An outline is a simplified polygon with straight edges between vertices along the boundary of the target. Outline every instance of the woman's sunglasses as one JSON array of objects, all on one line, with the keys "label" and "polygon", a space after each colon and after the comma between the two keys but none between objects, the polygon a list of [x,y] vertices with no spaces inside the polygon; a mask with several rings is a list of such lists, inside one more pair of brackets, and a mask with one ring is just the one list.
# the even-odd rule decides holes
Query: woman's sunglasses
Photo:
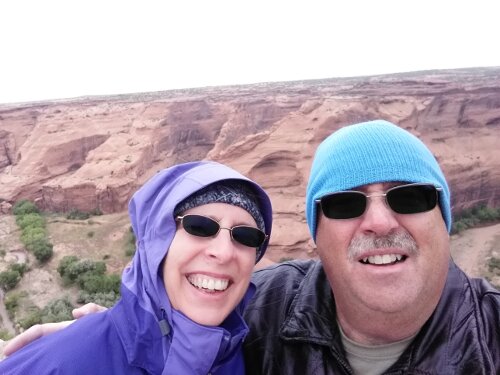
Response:
[{"label": "woman's sunglasses", "polygon": [[210,217],[192,214],[181,216],[177,216],[175,221],[179,221],[186,232],[192,235],[200,237],[210,237],[215,236],[223,229],[229,230],[232,240],[249,247],[257,248],[261,246],[268,237],[264,232],[254,227],[244,225],[240,225],[229,228],[221,227],[219,223]]},{"label": "woman's sunglasses", "polygon": [[442,191],[442,188],[438,188],[431,184],[425,184],[417,183],[397,186],[387,190],[385,193],[368,195],[359,191],[342,191],[328,194],[315,201],[320,204],[321,210],[326,217],[332,219],[350,219],[359,217],[364,214],[367,207],[367,202],[368,198],[377,197],[384,197],[389,207],[395,212],[399,214],[411,214],[420,213],[432,210],[436,206],[438,199],[438,191]]}]

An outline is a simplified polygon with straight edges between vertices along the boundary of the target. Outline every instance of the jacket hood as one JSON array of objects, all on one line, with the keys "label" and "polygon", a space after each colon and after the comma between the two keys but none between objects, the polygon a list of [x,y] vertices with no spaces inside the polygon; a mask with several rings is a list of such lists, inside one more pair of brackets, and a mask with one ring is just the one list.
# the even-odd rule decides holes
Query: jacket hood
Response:
[{"label": "jacket hood", "polygon": [[[218,348],[206,355],[209,361],[227,357],[227,353],[234,352],[234,345],[240,344],[248,329],[241,316],[244,307],[253,294],[255,287],[251,285],[244,298],[233,312],[220,327],[206,327],[196,323],[172,308],[163,283],[161,264],[167,254],[176,231],[176,224],[173,213],[177,204],[193,193],[212,183],[223,180],[238,180],[246,182],[256,193],[265,224],[266,234],[270,235],[272,223],[272,209],[270,199],[260,186],[234,170],[216,162],[202,161],[177,165],[161,171],[143,185],[133,196],[129,204],[129,213],[136,240],[136,250],[131,266],[124,270],[122,277],[122,295],[135,300],[131,305],[135,311],[137,306],[151,315],[159,323],[152,329],[170,338],[164,343],[164,357],[168,363],[178,363],[190,351],[196,362],[196,350],[189,350],[189,332],[196,332],[196,337],[190,337],[196,342],[212,342]],[[135,335],[143,336],[151,327],[135,327]],[[132,345],[137,338],[129,337],[124,333],[121,340],[130,341],[127,345]],[[269,237],[260,249],[263,254],[268,245]],[[131,353],[129,359],[136,360],[139,353]],[[136,325],[140,325],[140,319],[132,319]],[[175,365],[179,370],[183,368]]]}]

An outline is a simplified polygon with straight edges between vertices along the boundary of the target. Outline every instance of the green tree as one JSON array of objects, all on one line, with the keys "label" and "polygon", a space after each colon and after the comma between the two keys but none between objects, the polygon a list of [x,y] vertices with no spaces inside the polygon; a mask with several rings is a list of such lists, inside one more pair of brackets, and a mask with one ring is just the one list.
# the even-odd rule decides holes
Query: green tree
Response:
[{"label": "green tree", "polygon": [[89,293],[107,293],[112,291],[118,294],[121,280],[119,275],[112,274],[112,275],[95,274],[91,273],[86,273],[79,276],[78,280],[78,284],[81,289]]},{"label": "green tree", "polygon": [[27,213],[29,214],[21,215],[16,217],[16,222],[19,227],[24,230],[24,229],[29,227],[34,228],[44,228],[45,226],[45,219],[38,213]]},{"label": "green tree", "polygon": [[25,247],[31,250],[30,247],[33,243],[40,241],[45,241],[47,238],[47,234],[45,229],[44,228],[36,227],[37,228],[28,227],[23,230],[20,238]]},{"label": "green tree", "polygon": [[13,208],[13,213],[16,217],[17,216],[23,215],[31,213],[39,213],[39,211],[35,204],[28,200],[21,200],[17,202],[16,202]]},{"label": "green tree", "polygon": [[65,283],[65,284],[69,284],[73,282],[70,278],[68,274],[68,268],[71,264],[79,262],[79,258],[73,255],[69,255],[71,256],[65,256],[61,259],[57,268],[57,271]]},{"label": "green tree", "polygon": [[37,242],[33,244],[32,248],[30,249],[33,253],[35,257],[40,263],[44,263],[51,259],[53,255],[53,245],[46,240],[42,241],[37,241]]}]

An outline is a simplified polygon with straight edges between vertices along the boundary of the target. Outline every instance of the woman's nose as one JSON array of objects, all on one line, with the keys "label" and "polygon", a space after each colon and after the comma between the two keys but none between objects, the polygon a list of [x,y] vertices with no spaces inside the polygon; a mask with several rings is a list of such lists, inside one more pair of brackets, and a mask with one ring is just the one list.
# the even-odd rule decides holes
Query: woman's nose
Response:
[{"label": "woman's nose", "polygon": [[230,229],[225,228],[221,228],[218,234],[210,240],[206,250],[207,255],[211,258],[217,259],[220,263],[226,262],[232,258],[234,254],[234,243],[231,237]]}]

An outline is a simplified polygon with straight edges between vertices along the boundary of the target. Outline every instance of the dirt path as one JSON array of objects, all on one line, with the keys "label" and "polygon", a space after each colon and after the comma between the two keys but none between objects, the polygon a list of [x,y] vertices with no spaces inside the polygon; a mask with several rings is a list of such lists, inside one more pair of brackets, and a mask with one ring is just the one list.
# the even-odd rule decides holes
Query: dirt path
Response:
[{"label": "dirt path", "polygon": [[455,261],[469,276],[476,277],[480,277],[484,275],[486,268],[486,263],[485,259],[493,254],[500,258],[500,224],[491,225],[491,226],[469,229],[457,235],[452,236],[452,256]]}]

